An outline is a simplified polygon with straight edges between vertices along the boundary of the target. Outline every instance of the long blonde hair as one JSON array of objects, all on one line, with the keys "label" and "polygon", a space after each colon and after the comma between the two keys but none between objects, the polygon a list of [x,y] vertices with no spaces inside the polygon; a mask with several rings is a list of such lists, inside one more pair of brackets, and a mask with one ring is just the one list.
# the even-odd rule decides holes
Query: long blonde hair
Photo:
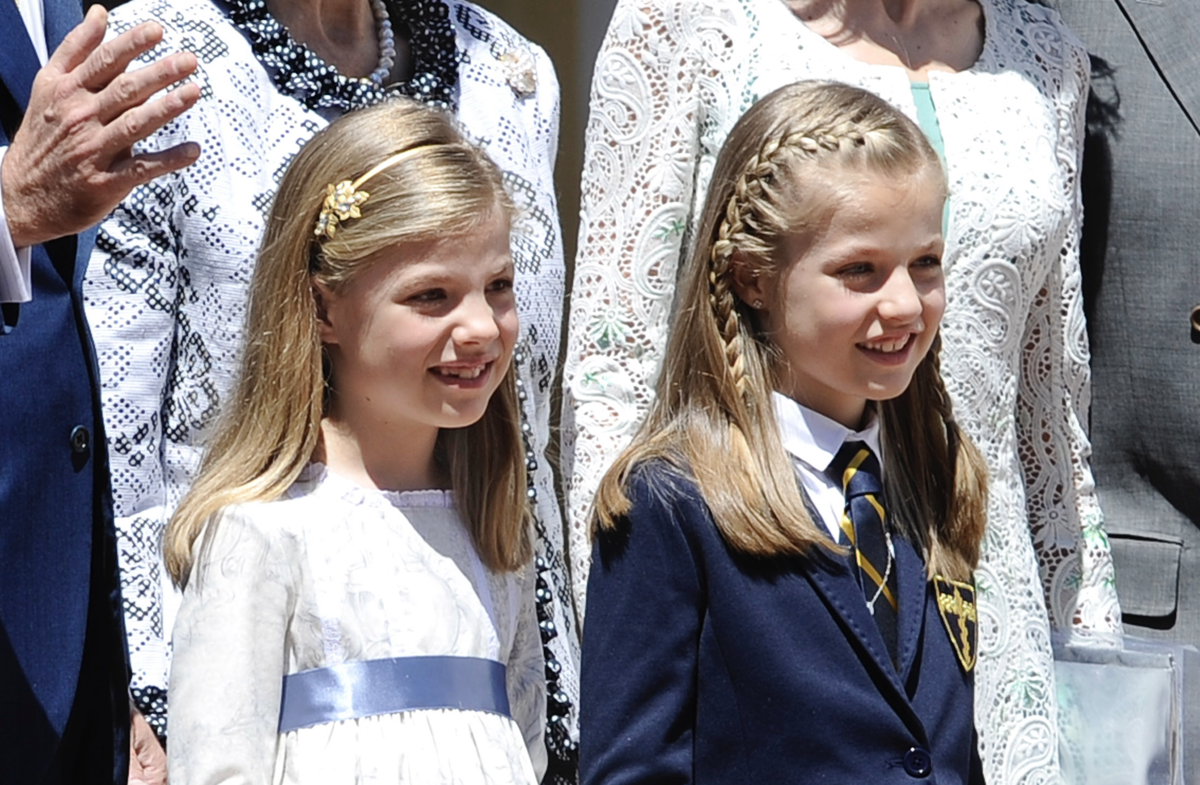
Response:
[{"label": "long blonde hair", "polygon": [[[857,88],[829,82],[802,82],[779,89],[753,106],[733,128],[718,158],[692,253],[680,276],[674,320],[654,403],[636,438],[603,479],[594,504],[597,526],[611,529],[630,506],[626,490],[631,472],[643,462],[660,459],[693,477],[725,541],[736,551],[759,557],[809,556],[816,547],[842,551],[811,519],[778,432],[771,399],[782,359],[733,288],[735,265],[744,265],[749,274],[776,279],[787,259],[782,247],[786,239],[811,230],[828,213],[841,173],[863,172],[897,181],[932,175],[944,185],[941,163],[918,127],[879,97]],[[896,399],[877,402],[889,516],[900,532],[925,552],[930,573],[967,580],[978,561],[986,509],[986,473],[982,457],[956,425],[939,371],[940,338],[936,338],[907,390]]]},{"label": "long blonde hair", "polygon": [[[487,223],[498,212],[513,213],[499,169],[477,148],[467,143],[448,115],[408,100],[396,100],[346,115],[316,135],[293,160],[283,178],[266,226],[251,287],[240,376],[232,398],[227,402],[198,477],[168,525],[164,542],[165,563],[175,583],[185,585],[192,566],[194,544],[206,525],[215,525],[215,514],[228,505],[277,499],[292,485],[316,449],[329,394],[313,289],[314,281],[337,293],[362,271],[376,253],[396,245],[452,241]],[[526,475],[521,441],[515,370],[512,364],[480,421],[463,429],[443,429],[438,435],[437,454],[447,468],[455,495],[482,560],[493,570],[514,570],[532,555],[527,533]],[[413,153],[375,175],[361,188],[371,195],[361,207],[361,217],[344,222],[332,237],[317,238],[313,232],[329,185],[357,178],[395,153],[407,150]]]}]

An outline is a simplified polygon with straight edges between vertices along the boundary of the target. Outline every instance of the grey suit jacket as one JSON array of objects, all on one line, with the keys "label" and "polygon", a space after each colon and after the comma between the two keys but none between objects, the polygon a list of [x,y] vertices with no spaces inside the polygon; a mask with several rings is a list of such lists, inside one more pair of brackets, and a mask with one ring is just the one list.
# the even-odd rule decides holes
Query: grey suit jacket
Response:
[{"label": "grey suit jacket", "polygon": [[[1082,256],[1084,294],[1092,352],[1093,396],[1091,427],[1094,474],[1111,541],[1119,595],[1128,633],[1200,644],[1200,346],[1191,342],[1191,312],[1200,302],[1200,3],[1195,0],[1050,0],[1092,53],[1092,84],[1083,177],[1085,211]],[[1189,728],[1188,756],[1200,763],[1200,705]]]},{"label": "grey suit jacket", "polygon": [[1200,569],[1200,527],[1200,346],[1191,342],[1190,313],[1200,300],[1200,3],[1190,0],[1059,0],[1054,4],[1092,53],[1093,87],[1089,105],[1083,181],[1085,212],[1082,260],[1086,306],[1093,358],[1092,462],[1116,560],[1118,588],[1127,624],[1183,635],[1200,644]]}]

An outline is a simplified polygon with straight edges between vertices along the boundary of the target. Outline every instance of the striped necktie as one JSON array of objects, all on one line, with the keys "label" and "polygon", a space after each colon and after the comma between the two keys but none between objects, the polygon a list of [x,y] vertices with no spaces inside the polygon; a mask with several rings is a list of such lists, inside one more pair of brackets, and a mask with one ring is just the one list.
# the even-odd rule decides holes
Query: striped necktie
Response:
[{"label": "striped necktie", "polygon": [[826,473],[843,491],[845,506],[840,525],[851,547],[857,566],[856,574],[868,607],[874,618],[893,661],[896,657],[897,622],[898,610],[893,550],[886,523],[879,461],[865,442],[854,441],[843,444]]}]

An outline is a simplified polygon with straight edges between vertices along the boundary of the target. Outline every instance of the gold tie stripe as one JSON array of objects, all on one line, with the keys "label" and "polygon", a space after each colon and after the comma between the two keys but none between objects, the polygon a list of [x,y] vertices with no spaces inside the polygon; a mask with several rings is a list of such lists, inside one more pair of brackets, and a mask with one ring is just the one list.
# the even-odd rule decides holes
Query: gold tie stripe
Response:
[{"label": "gold tie stripe", "polygon": [[[847,514],[843,513],[840,526],[849,539],[851,546],[855,547],[856,564],[869,576],[877,588],[881,590],[882,595],[893,609],[898,611],[898,604],[888,585],[884,582],[883,577],[869,560],[864,557],[861,552],[857,550],[853,524]],[[871,500],[878,510],[878,503]]]},{"label": "gold tie stripe", "polygon": [[[883,574],[858,550],[854,524],[847,509],[842,514],[840,524],[850,543],[855,549],[856,564],[872,581],[894,611],[898,611],[898,603]],[[850,483],[864,461],[871,456],[870,450],[864,448],[855,455],[843,472],[842,481],[843,495],[848,494]],[[880,525],[886,526],[886,512],[874,494],[869,493],[862,495],[871,505],[879,516]]]}]

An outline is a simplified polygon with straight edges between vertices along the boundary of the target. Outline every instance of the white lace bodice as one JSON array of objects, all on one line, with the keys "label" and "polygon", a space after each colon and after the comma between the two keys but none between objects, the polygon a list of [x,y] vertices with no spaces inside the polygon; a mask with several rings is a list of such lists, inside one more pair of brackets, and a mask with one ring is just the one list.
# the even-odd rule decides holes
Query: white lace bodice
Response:
[{"label": "white lace bodice", "polygon": [[[986,42],[976,66],[959,74],[932,73],[929,86],[943,133],[951,194],[946,258],[948,307],[943,327],[942,369],[959,421],[985,454],[991,475],[989,524],[978,574],[981,637],[976,713],[988,781],[994,785],[1058,782],[1050,624],[1115,630],[1120,624],[1111,561],[1087,461],[1088,352],[1079,288],[1078,242],[1081,211],[1077,181],[1088,75],[1087,54],[1052,11],[1020,0],[983,0]],[[815,77],[852,83],[877,93],[917,119],[906,71],[856,61],[799,22],[782,0],[620,0],[596,65],[587,135],[579,247],[568,328],[563,436],[575,588],[582,605],[587,578],[587,514],[601,475],[631,438],[650,402],[664,347],[679,262],[693,234],[717,154],[731,126],[756,99],[791,81]]]},{"label": "white lace bodice", "polygon": [[[236,781],[256,785],[284,782],[371,783],[470,783],[474,785],[534,785],[547,754],[542,743],[545,693],[544,664],[533,598],[535,578],[531,564],[518,573],[493,573],[483,566],[448,491],[393,493],[363,489],[313,464],[281,500],[227,507],[195,547],[196,561],[176,624],[171,696],[170,780],[181,785]],[[335,721],[278,733],[282,683],[286,675],[350,662],[416,656],[480,657],[504,664],[512,718],[480,711],[426,709]]]},{"label": "white lace bodice", "polygon": [[[282,93],[246,38],[211,0],[134,0],[111,13],[110,25],[117,33],[149,18],[165,28],[160,52],[187,49],[197,55],[201,100],[185,115],[150,137],[144,146],[153,150],[188,140],[201,143],[202,157],[191,167],[134,190],[102,225],[83,290],[99,360],[104,420],[109,440],[119,554],[136,701],[161,731],[164,726],[170,630],[178,600],[163,571],[159,551],[163,529],[197,472],[205,441],[237,372],[248,288],[265,216],[288,162],[328,120],[291,94]],[[550,439],[551,388],[558,354],[565,280],[553,176],[558,130],[559,92],[553,67],[545,53],[492,14],[466,1],[444,3],[459,63],[453,94],[457,115],[467,134],[497,162],[519,211],[513,234],[525,417],[537,491],[535,551],[545,566],[548,623],[557,634],[547,643],[559,663],[559,687],[573,703],[578,693],[576,632],[563,551],[563,533],[550,462],[543,456]],[[574,708],[565,722],[574,737]]]}]

